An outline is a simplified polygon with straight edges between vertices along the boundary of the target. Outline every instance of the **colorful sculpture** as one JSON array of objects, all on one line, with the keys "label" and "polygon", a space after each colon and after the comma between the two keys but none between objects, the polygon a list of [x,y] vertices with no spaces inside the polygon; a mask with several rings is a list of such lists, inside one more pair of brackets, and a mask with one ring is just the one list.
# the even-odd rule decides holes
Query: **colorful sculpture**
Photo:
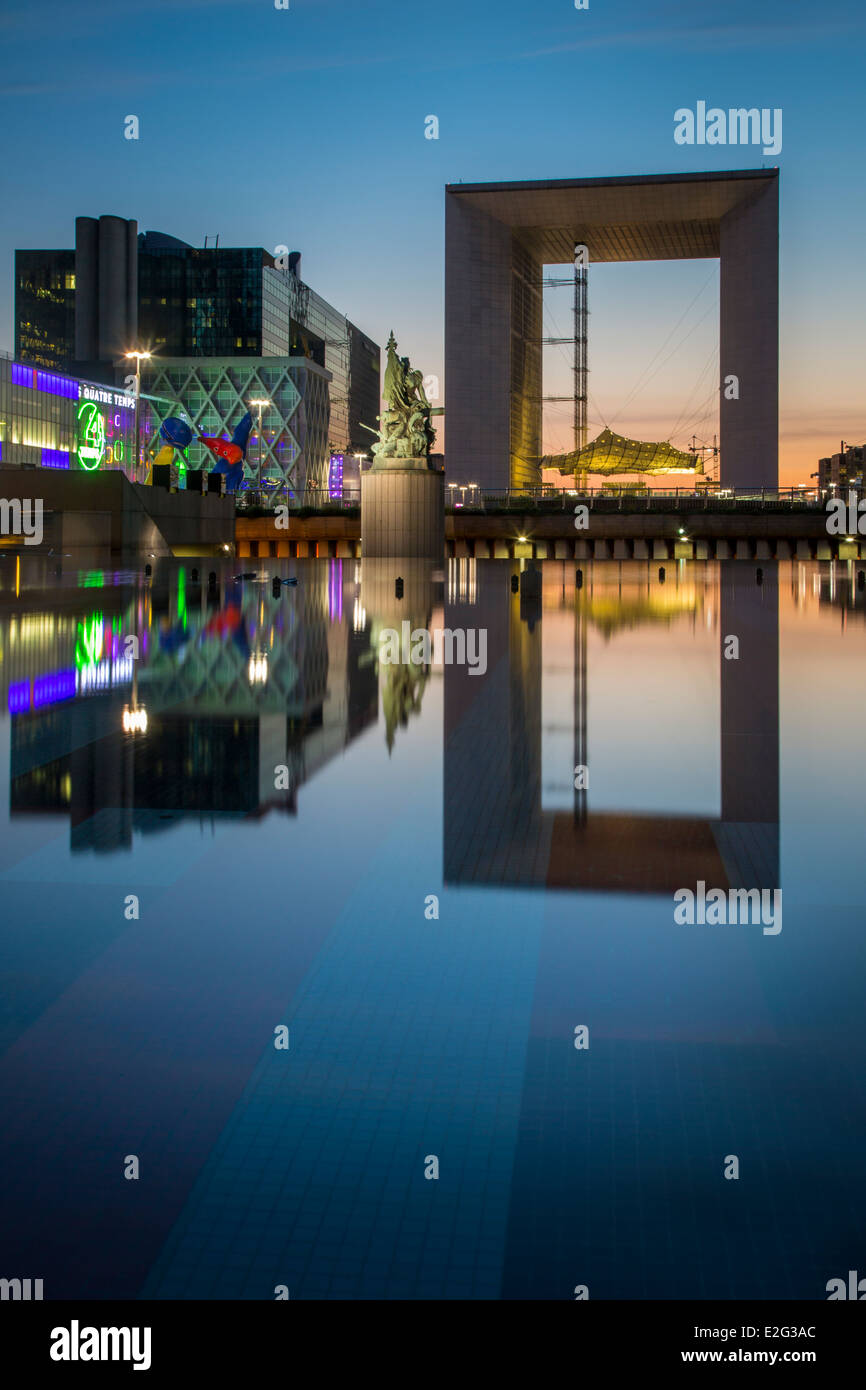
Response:
[{"label": "colorful sculpture", "polygon": [[231,441],[218,437],[199,436],[200,441],[212,452],[217,460],[213,472],[226,474],[226,490],[231,493],[239,489],[243,480],[243,467],[252,426],[252,417],[249,410],[236,427]]},{"label": "colorful sculpture", "polygon": [[[236,492],[242,484],[245,457],[252,426],[252,416],[248,410],[235,429],[231,441],[219,436],[205,436],[198,433],[198,438],[213,455],[216,461],[212,471],[226,474],[226,488],[228,492]],[[156,465],[173,462],[175,450],[184,451],[192,441],[196,432],[187,422],[175,416],[165,418],[158,433],[164,444],[154,461]]]}]

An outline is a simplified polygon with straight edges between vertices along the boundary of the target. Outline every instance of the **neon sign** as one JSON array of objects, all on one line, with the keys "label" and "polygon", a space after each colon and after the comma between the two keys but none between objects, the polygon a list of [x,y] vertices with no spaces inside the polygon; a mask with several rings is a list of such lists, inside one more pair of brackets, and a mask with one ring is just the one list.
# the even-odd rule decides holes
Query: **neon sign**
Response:
[{"label": "neon sign", "polygon": [[87,471],[93,471],[98,468],[105,454],[106,442],[105,422],[95,402],[85,400],[80,403],[77,414],[79,428],[77,453],[82,467]]}]

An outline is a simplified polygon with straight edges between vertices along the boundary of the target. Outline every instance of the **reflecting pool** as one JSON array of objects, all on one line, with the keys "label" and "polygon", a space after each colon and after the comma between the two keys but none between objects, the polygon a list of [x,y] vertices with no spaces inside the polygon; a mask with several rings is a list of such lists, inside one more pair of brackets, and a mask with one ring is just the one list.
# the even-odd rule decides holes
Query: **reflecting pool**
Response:
[{"label": "reflecting pool", "polygon": [[[866,602],[855,564],[645,563],[543,564],[450,560],[443,571],[414,561],[156,562],[153,572],[70,571],[0,559],[0,872],[3,909],[0,937],[0,1276],[43,1278],[45,1298],[274,1299],[394,1299],[753,1298],[824,1299],[827,1281],[863,1266],[864,869],[862,795],[866,734],[855,696],[866,675]],[[740,905],[740,918],[676,920],[680,889]],[[746,909],[782,890],[773,926]]]}]

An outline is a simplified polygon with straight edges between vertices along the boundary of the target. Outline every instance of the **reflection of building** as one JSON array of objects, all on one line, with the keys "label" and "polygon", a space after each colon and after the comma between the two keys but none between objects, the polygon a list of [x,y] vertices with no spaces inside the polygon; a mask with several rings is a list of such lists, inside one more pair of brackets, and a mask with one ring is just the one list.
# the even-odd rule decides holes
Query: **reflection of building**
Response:
[{"label": "reflection of building", "polygon": [[820,459],[818,472],[819,490],[824,491],[834,487],[843,491],[848,487],[862,488],[866,461],[866,445],[857,446],[847,445],[844,450],[829,457]]},{"label": "reflection of building", "polygon": [[[716,817],[592,810],[592,793],[576,789],[571,810],[546,809],[542,796],[542,634],[540,590],[535,602],[529,584],[513,595],[501,580],[480,583],[474,603],[450,600],[446,607],[447,627],[486,626],[488,633],[488,676],[475,682],[465,667],[449,667],[445,674],[445,781],[444,874],[446,882],[667,893],[699,879],[723,888],[779,886],[778,596],[775,566],[767,565],[761,586],[734,561],[720,564],[720,631],[740,635],[740,660],[720,662],[721,805]],[[586,627],[604,610],[604,602],[574,585],[570,592],[574,631],[572,750],[567,766],[591,765],[586,716],[591,674],[586,667]],[[469,562],[495,569],[495,562]]]},{"label": "reflection of building", "polygon": [[76,218],[76,250],[16,251],[15,288],[16,354],[35,364],[115,381],[129,366],[119,360],[132,347],[142,347],[164,358],[305,358],[331,373],[329,440],[337,450],[366,450],[370,436],[360,425],[376,426],[379,411],[380,347],[300,279],[300,253],[276,257],[262,248],[197,248],[161,232],[137,233],[137,222],[111,216]]},{"label": "reflection of building", "polygon": [[[367,631],[353,629],[350,602],[343,606],[343,564],[333,560],[328,567],[311,565],[299,590],[275,599],[268,588],[230,584],[220,598],[189,578],[187,567],[158,569],[152,586],[139,593],[121,615],[108,616],[103,599],[117,594],[110,588],[99,595],[100,609],[59,619],[41,613],[7,619],[0,630],[11,727],[11,813],[67,813],[70,819],[72,848],[108,851],[130,846],[133,833],[165,830],[176,817],[261,814],[271,808],[295,812],[298,789],[376,719],[378,691],[375,662]],[[136,703],[147,710],[147,733],[124,736],[121,715],[134,687]],[[137,635],[142,655],[137,665],[124,655],[124,637]]]}]

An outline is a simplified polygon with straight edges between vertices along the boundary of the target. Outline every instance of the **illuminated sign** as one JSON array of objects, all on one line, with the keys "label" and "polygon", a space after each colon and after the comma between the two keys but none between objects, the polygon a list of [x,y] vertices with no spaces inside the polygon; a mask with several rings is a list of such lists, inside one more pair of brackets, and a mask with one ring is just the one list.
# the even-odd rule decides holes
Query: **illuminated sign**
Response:
[{"label": "illuminated sign", "polygon": [[95,402],[85,400],[80,403],[77,414],[78,426],[78,443],[77,452],[82,467],[87,471],[94,471],[101,463],[105,454],[106,444],[105,422]]},{"label": "illuminated sign", "polygon": [[330,458],[328,489],[329,493],[329,500],[338,500],[342,498],[343,488],[343,480],[344,458],[342,454],[334,454]]},{"label": "illuminated sign", "polygon": [[81,399],[117,408],[135,409],[135,396],[117,392],[108,389],[92,386],[81,383]]}]

